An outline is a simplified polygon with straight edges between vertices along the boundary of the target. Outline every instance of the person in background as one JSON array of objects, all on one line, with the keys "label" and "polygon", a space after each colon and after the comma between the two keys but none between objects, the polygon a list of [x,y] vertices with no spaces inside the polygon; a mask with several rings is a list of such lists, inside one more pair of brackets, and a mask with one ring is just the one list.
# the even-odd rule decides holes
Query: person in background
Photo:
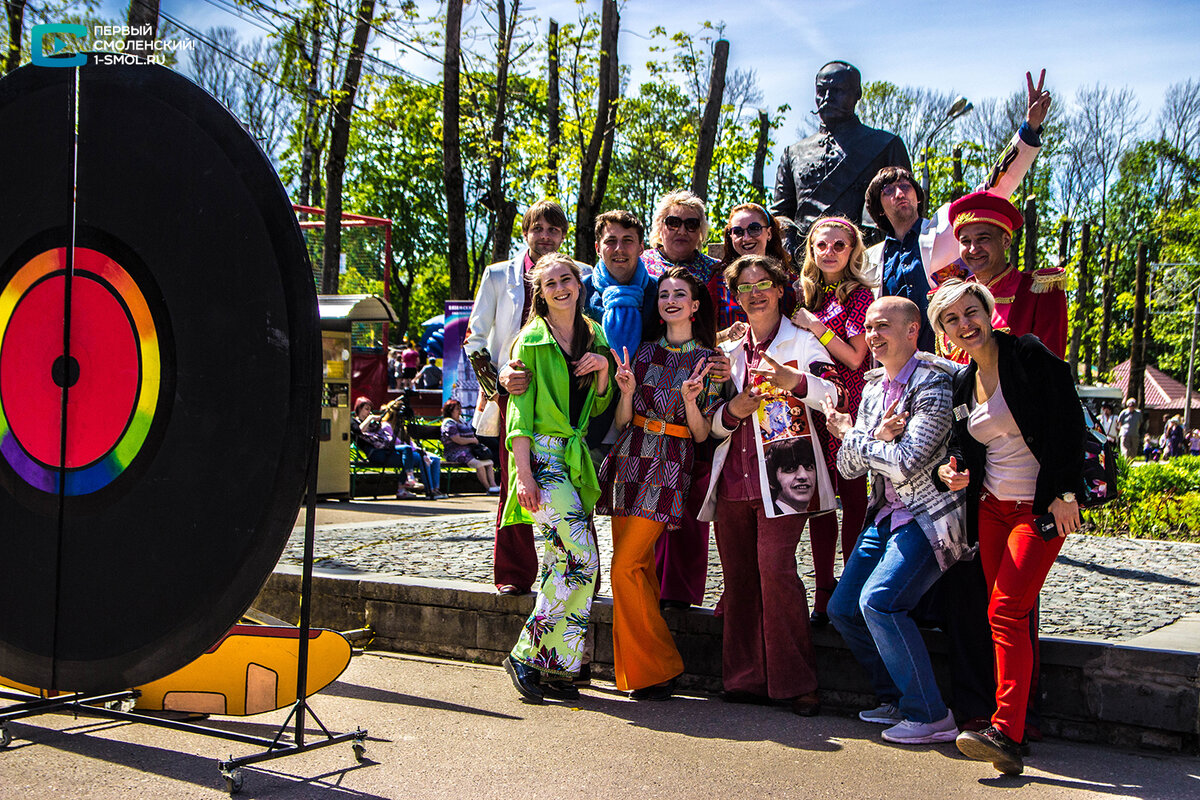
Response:
[{"label": "person in background", "polygon": [[382,431],[382,415],[373,414],[374,407],[371,399],[361,395],[355,401],[353,414],[351,418],[351,434],[353,442],[371,464],[400,470],[399,480],[396,495],[397,499],[417,499],[415,495],[406,487],[406,478],[404,473],[408,459],[394,448],[393,441],[390,430],[386,433]]},{"label": "person in background", "polygon": [[426,364],[418,373],[414,381],[416,388],[424,390],[434,390],[442,388],[442,371],[434,359],[430,359]]},{"label": "person in background", "polygon": [[[706,287],[715,307],[719,343],[731,338],[740,338],[745,330],[730,328],[737,322],[746,323],[746,317],[735,296],[731,295],[723,276],[724,269],[740,256],[749,254],[769,256],[779,260],[790,275],[793,271],[790,254],[786,251],[779,222],[762,205],[755,203],[744,203],[734,207],[724,228],[723,257]],[[789,282],[784,301],[784,313],[790,316],[796,305],[795,289]],[[791,221],[784,218],[790,226]]]},{"label": "person in background", "polygon": [[670,698],[684,665],[659,608],[659,587],[654,565],[654,547],[665,529],[679,525],[692,484],[695,444],[709,438],[711,412],[720,398],[720,383],[707,380],[715,339],[712,304],[703,286],[683,267],[671,267],[657,280],[657,324],[647,330],[647,340],[634,351],[612,349],[618,365],[615,377],[620,393],[614,421],[620,434],[600,469],[602,495],[595,511],[612,516],[614,550],[610,575],[613,595],[613,644],[616,685],[634,700],[661,700]]},{"label": "person in background", "polygon": [[783,289],[790,279],[779,261],[760,255],[741,256],[726,269],[726,280],[749,318],[745,336],[720,346],[731,356],[735,396],[713,412],[713,435],[721,440],[714,453],[713,474],[701,506],[700,520],[717,520],[716,535],[724,579],[722,677],[726,701],[769,704],[782,701],[797,715],[814,716],[820,708],[806,592],[797,570],[796,549],[809,515],[834,512],[836,500],[824,460],[790,453],[780,464],[816,463],[816,490],[797,487],[796,496],[809,496],[809,505],[796,513],[782,493],[782,481],[774,493],[766,468],[775,447],[791,449],[795,439],[804,440],[813,456],[817,447],[810,410],[827,394],[844,403],[843,389],[829,355],[813,335],[794,326],[782,313]]},{"label": "person in background", "polygon": [[441,457],[427,453],[413,443],[407,429],[406,420],[401,413],[406,401],[402,398],[385,405],[380,427],[382,434],[390,440],[395,451],[401,455],[405,467],[414,475],[420,474],[423,478],[427,496],[434,500],[448,498],[440,488],[441,466]]},{"label": "person in background", "polygon": [[1193,456],[1200,456],[1200,429],[1193,429],[1188,438],[1189,454]]},{"label": "person in background", "polygon": [[1169,459],[1184,455],[1187,450],[1186,439],[1181,417],[1177,415],[1172,417],[1167,422],[1161,440],[1163,459]]},{"label": "person in background", "polygon": [[1128,459],[1132,459],[1137,455],[1140,431],[1143,417],[1142,412],[1138,410],[1136,398],[1129,397],[1125,402],[1124,407],[1117,417],[1121,452]]},{"label": "person in background", "polygon": [[[516,334],[532,314],[531,287],[525,279],[537,259],[558,251],[568,231],[566,215],[558,203],[544,199],[532,204],[522,217],[522,236],[525,245],[512,260],[498,262],[487,267],[480,281],[473,306],[463,347],[481,381],[494,378],[509,356]],[[494,550],[494,583],[501,594],[526,594],[538,575],[538,558],[531,525],[523,523],[504,525],[502,504],[497,516]],[[501,497],[508,497],[508,449],[500,446],[498,479],[501,487]],[[502,436],[505,429],[508,400],[507,390],[501,385],[494,400],[499,413],[498,433]],[[480,432],[486,435],[492,431],[475,416],[475,422]],[[581,266],[581,275],[591,270]],[[482,390],[479,397],[487,397]]]},{"label": "person in background", "polygon": [[1158,443],[1150,433],[1144,434],[1142,445],[1142,455],[1146,461],[1159,461],[1162,452]]},{"label": "person in background", "polygon": [[440,436],[443,446],[443,457],[447,463],[464,464],[476,470],[478,480],[489,494],[500,494],[500,488],[495,478],[492,454],[478,439],[470,423],[462,419],[462,406],[458,400],[450,399],[444,405],[442,411],[444,419],[441,424]]},{"label": "person in background", "polygon": [[611,403],[611,368],[602,327],[583,316],[583,291],[579,267],[567,256],[553,253],[540,258],[528,275],[533,313],[515,338],[511,357],[522,362],[529,379],[529,390],[510,398],[505,445],[510,451],[510,491],[504,502],[503,523],[536,523],[545,541],[540,581],[533,609],[504,665],[518,692],[526,701],[540,703],[546,698],[577,700],[580,692],[572,683],[581,670],[592,602],[599,569],[599,552],[589,517],[600,494],[599,482],[584,439],[590,419]]},{"label": "person in background", "polygon": [[1084,417],[1069,366],[1033,335],[1015,336],[993,329],[994,300],[983,282],[949,280],[943,284],[928,305],[932,327],[969,356],[970,362],[954,376],[954,421],[946,458],[937,468],[935,481],[944,491],[966,491],[968,541],[976,542],[989,596],[987,612],[995,652],[996,708],[990,726],[980,731],[964,730],[956,740],[959,750],[970,758],[991,762],[1001,773],[1012,775],[1023,772],[1022,748],[1036,653],[1030,637],[1030,619],[1042,585],[1066,537],[1081,525],[1076,492],[1082,492]]},{"label": "person in background", "polygon": [[1106,401],[1101,404],[1100,414],[1097,420],[1100,427],[1101,431],[1109,441],[1116,445],[1118,440],[1119,428],[1117,416],[1114,413],[1114,408],[1112,403]]},{"label": "person in background", "polygon": [[[805,260],[795,289],[800,302],[792,318],[793,324],[813,334],[829,353],[846,393],[846,407],[852,422],[856,419],[864,385],[868,349],[865,334],[865,317],[874,296],[862,272],[865,250],[860,231],[851,221],[840,217],[825,217],[815,221],[804,244]],[[831,434],[819,415],[816,422],[824,458],[842,507],[840,549],[843,566],[847,561],[864,526],[867,501],[867,484],[865,475],[852,478],[841,476],[836,467],[840,440]],[[819,628],[828,625],[827,604],[837,584],[834,578],[834,564],[839,545],[838,517],[834,514],[813,517],[809,528],[815,579],[812,625]]]},{"label": "person in background", "polygon": [[420,354],[411,339],[405,339],[405,349],[400,353],[400,360],[402,368],[401,379],[398,386],[401,390],[412,388],[413,379],[416,375],[419,368]]}]

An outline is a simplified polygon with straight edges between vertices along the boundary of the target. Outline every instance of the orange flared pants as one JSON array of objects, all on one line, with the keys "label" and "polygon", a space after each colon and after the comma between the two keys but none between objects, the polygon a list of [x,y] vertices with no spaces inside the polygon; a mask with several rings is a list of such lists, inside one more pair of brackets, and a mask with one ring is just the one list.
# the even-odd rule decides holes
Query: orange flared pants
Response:
[{"label": "orange flared pants", "polygon": [[680,675],[683,670],[682,660],[660,611],[659,603],[660,593],[655,564],[655,545],[666,525],[637,516],[614,516],[612,520],[614,551],[610,575],[613,598],[613,639],[616,686],[625,691],[653,686]]}]

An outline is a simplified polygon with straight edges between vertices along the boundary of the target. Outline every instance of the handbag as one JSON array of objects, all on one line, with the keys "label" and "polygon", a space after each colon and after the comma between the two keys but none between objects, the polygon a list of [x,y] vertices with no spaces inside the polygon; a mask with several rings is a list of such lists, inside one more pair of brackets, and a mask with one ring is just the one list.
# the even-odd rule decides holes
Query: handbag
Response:
[{"label": "handbag", "polygon": [[1107,436],[1086,404],[1082,404],[1085,425],[1084,438],[1084,456],[1082,472],[1083,484],[1083,493],[1078,499],[1080,508],[1096,508],[1106,504],[1117,498],[1119,494],[1117,482],[1117,457],[1114,443]]}]

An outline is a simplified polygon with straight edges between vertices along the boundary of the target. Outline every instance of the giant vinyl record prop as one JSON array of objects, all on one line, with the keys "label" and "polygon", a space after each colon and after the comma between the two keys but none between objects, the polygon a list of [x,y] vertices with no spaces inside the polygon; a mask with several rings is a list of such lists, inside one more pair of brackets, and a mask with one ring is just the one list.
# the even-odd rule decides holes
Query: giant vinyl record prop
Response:
[{"label": "giant vinyl record prop", "polygon": [[205,92],[165,67],[88,65],[78,68],[23,67],[0,81],[0,676],[46,689],[108,691],[152,682],[186,665],[220,638],[254,598],[284,548],[302,496],[319,395],[319,333],[313,280],[299,226],[269,161],[232,115]]}]

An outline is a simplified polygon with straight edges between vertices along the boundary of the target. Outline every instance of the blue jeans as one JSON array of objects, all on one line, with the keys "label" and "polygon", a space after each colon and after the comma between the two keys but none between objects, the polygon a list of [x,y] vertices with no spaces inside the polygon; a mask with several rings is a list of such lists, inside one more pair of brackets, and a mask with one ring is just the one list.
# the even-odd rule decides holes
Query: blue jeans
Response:
[{"label": "blue jeans", "polygon": [[430,456],[432,463],[427,467],[424,461],[424,453],[410,445],[396,444],[396,450],[403,458],[403,464],[404,468],[422,476],[428,489],[432,491],[440,491],[441,459],[436,456]]},{"label": "blue jeans", "polygon": [[919,630],[909,613],[940,576],[941,571],[929,542],[916,521],[912,521],[891,532],[889,518],[869,526],[861,535],[827,607],[830,618],[856,658],[869,672],[873,687],[880,701],[896,703],[906,719],[927,723],[944,719],[947,711],[934,677],[927,649]]}]

